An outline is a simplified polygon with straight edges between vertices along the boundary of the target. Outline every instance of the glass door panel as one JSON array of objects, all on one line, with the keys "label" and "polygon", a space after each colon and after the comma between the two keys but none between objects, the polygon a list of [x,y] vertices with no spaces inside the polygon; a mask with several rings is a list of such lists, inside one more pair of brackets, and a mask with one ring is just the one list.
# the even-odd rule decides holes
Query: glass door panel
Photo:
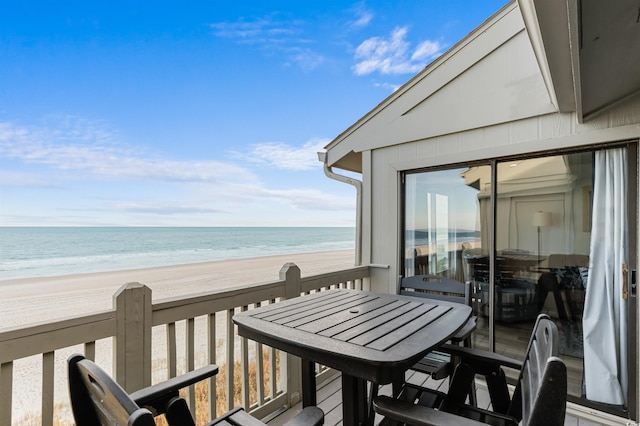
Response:
[{"label": "glass door panel", "polygon": [[[627,405],[628,379],[627,342],[627,302],[621,299],[622,265],[628,263],[629,253],[627,202],[629,198],[627,147],[502,162],[497,164],[496,241],[494,325],[496,352],[522,359],[536,316],[541,312],[547,313],[556,322],[560,337],[560,355],[568,367],[568,395],[624,409]],[[601,343],[609,337],[610,341],[605,352]],[[608,390],[602,393],[603,381],[609,381]]]},{"label": "glass door panel", "polygon": [[521,360],[526,350],[529,336],[537,315],[542,312],[549,314],[558,327],[561,339],[560,356],[567,362],[569,378],[569,394],[582,396],[583,368],[582,319],[585,296],[585,288],[580,274],[581,268],[588,268],[591,229],[590,225],[593,177],[593,152],[534,158],[497,163],[496,223],[501,225],[496,227],[495,298],[494,313],[496,342],[495,351]]},{"label": "glass door panel", "polygon": [[[470,281],[475,284],[481,279],[488,278],[488,225],[491,166],[475,166],[455,169],[407,174],[405,178],[404,193],[405,202],[403,263],[405,276],[436,274],[461,281]],[[477,329],[475,346],[489,348],[488,337],[488,322],[480,320]],[[473,304],[476,315],[482,308],[481,289],[479,285],[474,288]]]},{"label": "glass door panel", "polygon": [[[635,419],[639,409],[634,405],[638,373],[634,359],[638,342],[635,308],[636,296],[623,269],[637,270],[637,142],[620,147],[497,162],[493,174],[491,165],[410,173],[404,174],[404,240],[402,266],[405,275],[436,274],[473,283],[473,312],[479,317],[473,345],[520,359],[524,356],[535,319],[539,313],[547,313],[558,326],[560,341],[559,355],[567,364],[569,400]],[[506,371],[511,378],[517,378],[518,371]],[[491,177],[495,174],[497,183],[492,186]]]}]

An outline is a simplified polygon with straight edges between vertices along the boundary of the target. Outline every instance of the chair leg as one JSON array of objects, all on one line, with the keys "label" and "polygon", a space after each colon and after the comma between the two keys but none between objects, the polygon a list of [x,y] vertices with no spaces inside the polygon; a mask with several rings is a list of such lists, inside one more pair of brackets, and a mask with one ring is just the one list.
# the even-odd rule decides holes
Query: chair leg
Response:
[{"label": "chair leg", "polygon": [[369,392],[368,409],[366,425],[369,426],[374,426],[375,414],[373,407],[373,402],[374,398],[378,396],[378,390],[379,386],[375,383],[371,382],[369,384],[370,387]]},{"label": "chair leg", "polygon": [[195,426],[194,420],[186,402],[183,398],[175,397],[168,403],[165,414],[165,418],[169,426],[179,425],[182,426]]},{"label": "chair leg", "polygon": [[500,368],[499,370],[485,376],[485,378],[490,396],[490,399],[493,407],[493,411],[502,414],[506,414],[508,410],[510,401],[510,397],[507,385],[506,378],[504,371]]},{"label": "chair leg", "polygon": [[459,405],[463,405],[470,391],[470,387],[475,380],[475,370],[467,364],[463,363],[459,363],[456,367],[454,373],[451,378],[449,389],[446,396],[441,404],[439,408],[444,411],[452,412],[453,413]]},{"label": "chair leg", "polygon": [[[475,375],[471,383],[468,396],[469,396],[469,404],[473,407],[477,407],[477,397],[476,390]],[[472,342],[471,337],[466,338],[463,343],[464,347],[472,348]]]}]

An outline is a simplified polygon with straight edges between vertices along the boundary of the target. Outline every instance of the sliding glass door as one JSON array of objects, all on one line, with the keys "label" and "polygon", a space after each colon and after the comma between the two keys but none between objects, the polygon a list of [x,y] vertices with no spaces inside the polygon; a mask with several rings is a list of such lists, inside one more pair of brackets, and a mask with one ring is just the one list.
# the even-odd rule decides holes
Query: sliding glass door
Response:
[{"label": "sliding glass door", "polygon": [[[475,281],[473,274],[488,276],[488,242],[490,233],[487,229],[487,218],[482,212],[488,209],[489,203],[491,167],[487,164],[478,166],[407,174],[404,178],[405,215],[404,220],[404,250],[403,255],[405,276],[436,274],[461,281]],[[480,320],[476,336],[476,347],[489,348],[488,322]],[[474,308],[477,313],[482,307],[474,299]],[[479,264],[474,263],[475,258],[485,265],[481,272]]]},{"label": "sliding glass door", "polygon": [[404,234],[403,265],[405,275],[437,274],[472,283],[474,311],[479,319],[474,345],[522,359],[535,318],[542,312],[549,314],[558,326],[561,339],[560,355],[568,366],[570,399],[619,414],[629,409],[629,389],[634,389],[634,379],[638,374],[629,358],[637,344],[634,310],[636,300],[629,287],[627,270],[635,270],[637,209],[636,142],[610,148],[508,159],[445,170],[424,170],[404,174]]}]

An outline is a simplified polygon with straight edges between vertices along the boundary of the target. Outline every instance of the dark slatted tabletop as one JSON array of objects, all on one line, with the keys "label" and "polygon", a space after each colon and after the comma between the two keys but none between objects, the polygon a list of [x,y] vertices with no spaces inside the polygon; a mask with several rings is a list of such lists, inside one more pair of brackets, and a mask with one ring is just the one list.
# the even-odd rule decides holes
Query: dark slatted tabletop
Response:
[{"label": "dark slatted tabletop", "polygon": [[233,319],[240,335],[298,356],[308,362],[316,362],[340,370],[346,376],[381,384],[389,383],[428,352],[442,343],[462,327],[471,314],[470,306],[392,294],[383,294],[352,290],[335,289],[300,297],[236,314]]},{"label": "dark slatted tabletop", "polygon": [[[470,314],[470,308],[422,298],[416,298],[351,290],[329,290],[234,315],[234,321],[238,326],[240,335],[268,344],[291,353],[358,376],[377,383],[389,383],[394,366],[402,370],[431,349],[446,340],[462,326]],[[359,361],[354,369],[353,360]]]}]

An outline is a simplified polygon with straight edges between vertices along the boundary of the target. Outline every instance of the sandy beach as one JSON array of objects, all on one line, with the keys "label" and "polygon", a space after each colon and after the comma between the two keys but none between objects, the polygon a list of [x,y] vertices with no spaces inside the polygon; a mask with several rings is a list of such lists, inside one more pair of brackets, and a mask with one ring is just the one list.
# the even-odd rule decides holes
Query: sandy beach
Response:
[{"label": "sandy beach", "polygon": [[[112,308],[112,295],[126,282],[140,282],[152,289],[154,301],[165,298],[209,291],[213,289],[226,288],[277,280],[280,270],[285,263],[292,262],[300,267],[302,276],[308,276],[352,267],[354,263],[354,250],[340,250],[326,252],[304,253],[179,265],[120,271],[39,278],[0,280],[0,330],[56,319],[95,312]],[[39,417],[39,394],[33,391],[33,384],[40,381],[41,368],[39,356],[17,360],[14,364],[14,406],[13,410],[14,424],[37,424]],[[56,353],[55,401],[67,402],[65,361],[67,356],[82,348],[67,348]],[[106,366],[111,363],[111,341],[97,343],[96,361]],[[161,359],[165,354],[154,351],[153,359]],[[163,340],[165,336],[154,334],[154,339]],[[70,420],[68,412],[62,416]]]},{"label": "sandy beach", "polygon": [[0,280],[0,329],[103,310],[112,308],[112,295],[124,284],[130,282],[141,282],[153,290],[153,300],[208,291],[215,289],[241,286],[247,284],[278,280],[280,268],[286,263],[292,262],[300,267],[302,276],[312,275],[352,267],[354,263],[354,250],[341,250],[321,252],[292,254],[244,259],[239,259],[109,272],[84,274],[53,277]]}]

